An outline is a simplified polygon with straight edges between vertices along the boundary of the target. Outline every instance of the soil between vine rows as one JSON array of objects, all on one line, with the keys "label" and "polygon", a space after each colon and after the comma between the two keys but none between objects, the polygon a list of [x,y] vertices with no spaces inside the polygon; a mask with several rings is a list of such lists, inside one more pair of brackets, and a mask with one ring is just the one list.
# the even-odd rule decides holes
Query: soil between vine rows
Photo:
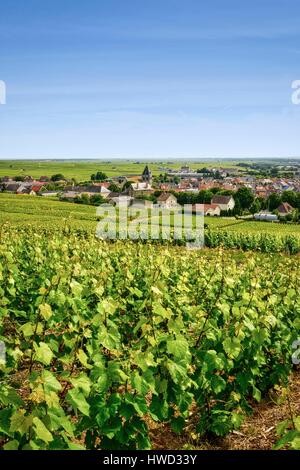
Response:
[{"label": "soil between vine rows", "polygon": [[[280,422],[291,418],[290,409],[287,399],[282,398],[283,394],[283,390],[270,392],[260,403],[253,403],[253,412],[252,416],[248,416],[238,431],[234,431],[224,437],[208,436],[197,439],[193,439],[193,422],[188,426],[183,434],[179,436],[174,433],[167,424],[157,425],[154,422],[150,423],[151,429],[150,433],[153,449],[160,450],[194,449],[197,450],[271,450],[278,439],[276,432],[276,427]],[[291,375],[288,392],[289,400],[293,416],[299,416],[300,412],[300,368]],[[284,402],[280,403],[281,398]]]}]

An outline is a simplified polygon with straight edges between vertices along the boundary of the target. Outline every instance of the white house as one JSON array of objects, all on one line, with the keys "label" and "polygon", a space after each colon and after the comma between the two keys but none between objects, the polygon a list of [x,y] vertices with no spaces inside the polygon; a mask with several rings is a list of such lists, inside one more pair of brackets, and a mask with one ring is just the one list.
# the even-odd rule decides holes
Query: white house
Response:
[{"label": "white house", "polygon": [[100,194],[104,199],[108,198],[111,192],[111,191],[104,186],[100,186],[99,191],[96,191],[98,192],[94,194]]},{"label": "white house", "polygon": [[135,182],[137,183],[132,183],[131,187],[135,195],[145,195],[150,194],[154,191],[150,183],[148,182]]},{"label": "white house", "polygon": [[226,211],[234,209],[235,205],[235,202],[233,197],[232,196],[222,195],[216,195],[212,197],[211,204],[219,206],[221,211]]},{"label": "white house", "polygon": [[109,203],[110,201],[113,205],[114,204],[119,207],[128,207],[133,199],[133,197],[128,195],[118,195],[120,196],[110,197],[109,199]]},{"label": "white house", "polygon": [[79,192],[71,191],[66,191],[68,192],[63,192],[61,195],[61,199],[68,200],[68,201],[72,201],[81,194],[77,193]]},{"label": "white house", "polygon": [[194,204],[191,206],[191,210],[188,208],[185,209],[185,212],[188,213],[199,214],[207,216],[220,216],[220,214],[221,210],[219,206],[214,204],[208,204],[196,203],[198,204]]},{"label": "white house", "polygon": [[177,202],[177,198],[172,194],[168,193],[163,193],[157,198],[157,202],[159,206],[160,207],[169,209],[174,208],[178,206]]},{"label": "white house", "polygon": [[219,205],[215,204],[204,204],[204,215],[207,216],[220,216],[221,210]]}]

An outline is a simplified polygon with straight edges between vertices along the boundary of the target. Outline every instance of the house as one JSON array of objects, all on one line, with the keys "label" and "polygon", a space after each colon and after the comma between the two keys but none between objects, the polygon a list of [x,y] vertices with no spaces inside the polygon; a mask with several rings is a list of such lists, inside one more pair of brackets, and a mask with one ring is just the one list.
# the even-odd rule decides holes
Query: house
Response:
[{"label": "house", "polygon": [[128,195],[117,193],[110,193],[114,195],[112,197],[110,194],[109,199],[109,201],[110,203],[115,205],[118,207],[128,207],[133,199],[133,197]]},{"label": "house", "polygon": [[30,187],[26,184],[22,183],[22,185],[21,183],[15,192],[17,193],[15,194],[29,194],[30,192]]},{"label": "house", "polygon": [[97,188],[97,186],[101,187],[100,186],[109,189],[107,188],[111,185],[111,181],[105,181],[103,182],[93,182],[93,184],[94,188],[96,186]]},{"label": "house", "polygon": [[106,186],[102,185],[96,188],[96,190],[95,191],[93,187],[91,191],[88,192],[92,193],[99,194],[105,199],[109,196],[111,192]]},{"label": "house", "polygon": [[219,206],[221,211],[228,211],[234,209],[235,205],[235,202],[233,197],[232,196],[224,195],[216,195],[212,197],[211,204],[217,205]]},{"label": "house", "polygon": [[31,190],[35,192],[35,193],[39,193],[40,191],[45,189],[45,186],[44,186],[40,184],[34,184],[31,186]]},{"label": "house", "polygon": [[204,204],[204,215],[207,216],[220,216],[221,210],[219,205],[215,204]]},{"label": "house", "polygon": [[159,189],[165,192],[166,191],[170,190],[172,189],[172,185],[169,183],[160,183],[158,186]]},{"label": "house", "polygon": [[19,188],[21,185],[21,183],[7,183],[3,184],[3,190],[6,191],[16,193]]},{"label": "house", "polygon": [[85,194],[92,195],[97,194],[101,195],[104,199],[111,195],[111,191],[107,189],[104,185],[100,185],[82,186],[77,186],[73,185],[75,186],[66,186],[65,189],[66,192],[75,192],[78,194],[76,195]]},{"label": "house", "polygon": [[270,193],[268,189],[264,187],[260,186],[256,186],[255,191],[257,197],[260,197],[266,199],[269,195]]},{"label": "house", "polygon": [[59,193],[56,191],[42,191],[38,194],[44,197],[54,197],[58,195]]},{"label": "house", "polygon": [[159,207],[169,209],[173,208],[178,206],[177,201],[177,199],[173,194],[169,193],[163,193],[157,198],[157,202],[159,206]]},{"label": "house", "polygon": [[61,199],[70,201],[74,201],[75,199],[79,194],[78,192],[72,191],[68,191],[63,193],[62,192]]},{"label": "house", "polygon": [[202,190],[209,190],[215,187],[216,187],[216,186],[215,182],[211,182],[207,181],[209,182],[200,182],[198,187],[199,191]]},{"label": "house", "polygon": [[11,177],[7,176],[5,176],[1,178],[1,182],[12,182],[13,181]]},{"label": "house", "polygon": [[130,206],[134,208],[141,209],[149,209],[153,208],[153,202],[148,200],[140,199],[132,199],[130,203]]},{"label": "house", "polygon": [[30,187],[32,186],[27,186],[23,185],[25,186],[20,186],[16,192],[18,194],[37,195],[36,194],[36,192]]},{"label": "house", "polygon": [[150,183],[148,182],[138,182],[136,183],[132,183],[132,185],[131,186],[134,193],[134,195],[148,195],[152,193],[154,191]]},{"label": "house", "polygon": [[118,177],[114,177],[113,176],[112,181],[114,181],[119,184],[123,184],[127,182],[128,180],[126,176],[116,176]]},{"label": "house", "polygon": [[192,171],[189,166],[185,165],[181,167],[179,171],[179,173],[191,173]]},{"label": "house", "polygon": [[[197,203],[198,204],[192,204],[192,213],[195,214],[199,214],[207,216],[220,216],[221,211],[219,206],[218,205]],[[185,213],[191,213],[189,208],[184,209],[188,212]]]},{"label": "house", "polygon": [[290,214],[294,211],[294,209],[289,203],[285,202],[283,202],[277,209],[279,216],[284,217]]},{"label": "house", "polygon": [[[116,198],[122,195],[129,195],[124,193],[126,192],[110,192],[108,199],[109,200],[114,199],[112,198]],[[130,195],[132,196],[131,193]]]}]

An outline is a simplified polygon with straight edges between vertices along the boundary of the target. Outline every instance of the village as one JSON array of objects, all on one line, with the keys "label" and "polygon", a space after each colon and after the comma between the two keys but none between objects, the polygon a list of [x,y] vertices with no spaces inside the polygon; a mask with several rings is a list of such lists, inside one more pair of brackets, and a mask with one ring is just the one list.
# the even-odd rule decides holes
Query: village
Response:
[{"label": "village", "polygon": [[144,171],[140,174],[123,175],[111,177],[100,171],[92,175],[89,182],[78,182],[73,179],[67,179],[61,174],[49,176],[42,176],[36,180],[30,176],[14,177],[7,176],[0,179],[0,192],[6,192],[21,195],[27,195],[52,198],[75,203],[97,205],[105,203],[146,208],[150,208],[155,204],[159,207],[167,209],[179,208],[185,204],[192,204],[193,211],[198,210],[196,204],[203,204],[201,211],[207,216],[217,217],[224,216],[251,216],[254,220],[299,222],[300,200],[300,176],[299,167],[293,168],[293,172],[286,172],[281,174],[273,169],[268,176],[257,175],[252,171],[238,171],[226,168],[204,168],[195,170],[186,165],[178,169],[161,168],[162,173],[154,176],[149,165],[145,165]]}]

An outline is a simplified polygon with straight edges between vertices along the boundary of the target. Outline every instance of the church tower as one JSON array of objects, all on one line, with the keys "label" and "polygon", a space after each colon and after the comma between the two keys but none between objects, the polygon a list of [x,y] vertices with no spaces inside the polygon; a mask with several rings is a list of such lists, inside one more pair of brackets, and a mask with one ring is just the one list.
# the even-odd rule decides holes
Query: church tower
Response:
[{"label": "church tower", "polygon": [[150,170],[149,169],[148,165],[147,164],[143,172],[142,176],[142,180],[143,182],[147,182],[151,184],[152,180],[152,174]]}]

